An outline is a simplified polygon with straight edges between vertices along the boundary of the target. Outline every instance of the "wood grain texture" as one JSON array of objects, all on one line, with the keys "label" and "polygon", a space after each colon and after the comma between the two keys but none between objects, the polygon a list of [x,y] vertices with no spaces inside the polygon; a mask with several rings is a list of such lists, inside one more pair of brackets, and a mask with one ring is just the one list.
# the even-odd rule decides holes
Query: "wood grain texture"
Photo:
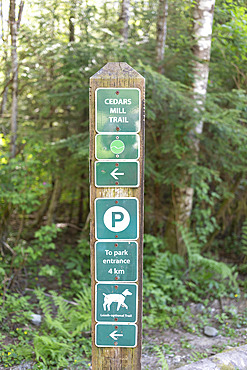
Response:
[{"label": "wood grain texture", "polygon": [[[144,192],[144,117],[145,113],[144,109],[145,105],[145,79],[136,71],[126,63],[120,62],[118,63],[108,63],[94,75],[90,79],[90,110],[89,114],[90,118],[89,122],[90,136],[90,238],[91,260],[92,298],[92,364],[93,370],[118,370],[123,369],[128,370],[133,369],[137,370],[141,369],[142,326],[142,288],[143,244]],[[94,203],[95,198],[109,198],[112,197],[135,197],[139,199],[139,231],[138,248],[138,279],[137,283],[139,287],[138,292],[137,347],[133,348],[110,347],[96,347],[95,344],[95,280],[95,255],[94,246],[96,241],[95,236],[95,226]],[[139,160],[140,166],[140,186],[136,188],[96,188],[94,175],[95,149],[95,90],[100,87],[107,88],[107,87],[126,88],[139,88],[141,92],[141,119],[140,144],[140,156]]]}]

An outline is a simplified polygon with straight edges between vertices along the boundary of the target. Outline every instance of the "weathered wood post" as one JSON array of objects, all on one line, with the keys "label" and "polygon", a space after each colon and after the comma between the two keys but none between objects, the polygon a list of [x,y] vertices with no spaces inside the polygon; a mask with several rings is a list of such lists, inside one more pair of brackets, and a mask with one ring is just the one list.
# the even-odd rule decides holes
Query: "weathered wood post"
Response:
[{"label": "weathered wood post", "polygon": [[141,369],[142,323],[142,291],[143,215],[144,151],[144,78],[126,63],[108,63],[90,79],[90,236],[91,258],[92,300],[92,365],[94,370],[109,369]]}]

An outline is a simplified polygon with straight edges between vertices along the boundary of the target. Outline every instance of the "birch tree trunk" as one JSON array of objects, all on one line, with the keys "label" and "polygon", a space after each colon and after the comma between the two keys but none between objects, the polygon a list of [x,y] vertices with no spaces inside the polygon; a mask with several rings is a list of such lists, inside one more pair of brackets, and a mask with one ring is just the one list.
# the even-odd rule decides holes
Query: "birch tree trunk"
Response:
[{"label": "birch tree trunk", "polygon": [[10,0],[9,14],[9,18],[11,39],[11,59],[12,81],[12,97],[11,120],[11,142],[10,147],[11,153],[11,157],[14,158],[16,154],[17,125],[18,107],[18,63],[17,44],[18,32],[20,25],[24,4],[23,0],[21,1],[19,9],[18,19],[16,20],[16,0]]},{"label": "birch tree trunk", "polygon": [[[207,89],[211,44],[213,18],[214,10],[215,0],[196,0],[194,4],[193,21],[193,31],[194,43],[193,52],[194,56],[193,67],[193,90],[192,97],[196,104],[195,113],[203,112]],[[193,203],[194,190],[191,186],[191,178],[186,172],[180,177],[184,179],[180,187],[173,187],[172,192],[172,205],[166,230],[166,239],[168,244],[168,248],[173,252],[182,255],[186,255],[186,249],[182,240],[180,231],[180,227],[187,228],[189,224]],[[203,130],[203,121],[201,118],[194,126],[190,133],[191,141],[190,148],[194,156],[196,163],[198,159],[200,140],[199,136]]]},{"label": "birch tree trunk", "polygon": [[124,43],[127,44],[128,40],[129,24],[128,26],[129,18],[129,12],[130,0],[122,0],[121,9],[121,13],[119,19],[119,21],[123,21],[123,26],[120,31],[120,33],[123,37],[124,39]]},{"label": "birch tree trunk", "polygon": [[156,58],[158,65],[158,72],[164,74],[164,66],[163,64],[165,51],[165,47],[167,32],[167,28],[168,6],[168,0],[159,0],[158,12],[157,19],[156,43]]}]

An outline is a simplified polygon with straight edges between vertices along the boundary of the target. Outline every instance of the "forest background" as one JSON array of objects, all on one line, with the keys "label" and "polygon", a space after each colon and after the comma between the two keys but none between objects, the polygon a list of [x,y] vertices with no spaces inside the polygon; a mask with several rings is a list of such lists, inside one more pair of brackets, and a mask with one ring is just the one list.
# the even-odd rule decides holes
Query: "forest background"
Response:
[{"label": "forest background", "polygon": [[[182,0],[148,0],[113,1],[73,0],[5,1],[1,0],[0,79],[0,264],[0,323],[0,361],[6,367],[35,357],[37,369],[78,365],[82,368],[90,357],[90,278],[88,157],[89,143],[88,120],[88,96],[89,78],[109,61],[125,61],[146,78],[146,130],[144,276],[144,325],[169,327],[185,321],[186,303],[201,302],[206,306],[212,299],[226,297],[244,299],[246,294],[247,252],[247,126],[246,90],[247,72],[247,10],[245,0],[217,0],[215,5],[210,66],[206,101],[200,109],[193,95],[193,67],[196,61],[194,28],[194,9],[200,1]],[[189,188],[193,196],[189,212],[185,202],[176,203],[177,193]],[[34,329],[29,317],[38,312],[43,316],[42,325]],[[192,129],[203,120],[203,131],[199,133]]]}]

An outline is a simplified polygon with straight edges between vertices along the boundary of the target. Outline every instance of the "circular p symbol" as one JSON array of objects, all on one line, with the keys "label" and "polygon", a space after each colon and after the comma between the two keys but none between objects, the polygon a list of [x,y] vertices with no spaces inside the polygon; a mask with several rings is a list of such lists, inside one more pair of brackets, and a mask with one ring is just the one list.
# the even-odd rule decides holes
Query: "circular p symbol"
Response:
[{"label": "circular p symbol", "polygon": [[113,206],[108,209],[105,213],[103,217],[103,220],[106,227],[111,231],[116,232],[120,232],[126,229],[128,226],[130,222],[130,216],[127,210],[124,208],[120,206]]}]

